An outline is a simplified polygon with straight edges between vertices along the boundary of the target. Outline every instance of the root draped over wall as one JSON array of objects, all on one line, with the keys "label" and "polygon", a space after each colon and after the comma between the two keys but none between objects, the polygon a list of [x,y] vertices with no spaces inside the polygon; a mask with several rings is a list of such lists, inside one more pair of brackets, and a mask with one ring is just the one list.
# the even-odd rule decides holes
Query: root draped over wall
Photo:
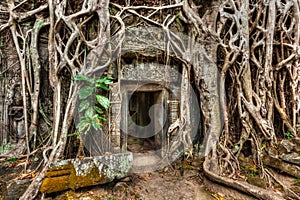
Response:
[{"label": "root draped over wall", "polygon": [[[14,42],[13,46],[17,52],[21,81],[25,137],[15,149],[3,156],[30,156],[39,150],[43,151],[44,160],[43,167],[21,199],[32,199],[37,195],[39,186],[50,163],[58,159],[63,158],[76,106],[78,88],[71,79],[78,74],[90,75],[108,68],[112,54],[120,55],[125,31],[130,27],[138,26],[143,27],[153,26],[165,30],[166,36],[173,39],[167,44],[165,60],[167,64],[170,54],[184,62],[183,75],[192,82],[199,96],[201,115],[201,133],[203,138],[201,151],[206,158],[204,164],[204,172],[210,179],[245,191],[259,198],[272,199],[275,194],[235,180],[241,178],[240,173],[244,165],[243,160],[251,159],[260,177],[270,183],[275,182],[273,174],[265,166],[261,155],[281,158],[282,152],[271,150],[277,148],[283,138],[298,138],[300,130],[300,99],[299,92],[300,88],[299,39],[300,35],[299,2],[274,0],[264,1],[190,1],[186,0],[165,2],[157,1],[149,3],[136,1],[132,2],[128,1],[88,0],[72,2],[67,1],[25,1],[20,3],[13,0],[0,3],[0,25],[1,41],[5,40],[2,33],[9,33]],[[52,116],[46,116],[40,109],[42,98],[41,86],[46,81],[41,78],[41,71],[40,42],[46,36],[48,40],[48,81],[54,94],[50,108]],[[189,125],[181,123],[182,141],[186,146],[190,146]],[[41,133],[37,125],[44,120],[51,124],[51,134]],[[181,104],[181,121],[190,122],[186,114],[190,112],[189,105]],[[299,195],[283,185],[282,196],[299,199]],[[172,30],[189,36],[189,41],[172,34]],[[120,43],[102,45],[114,36]],[[186,52],[207,52],[191,55]],[[11,63],[12,56],[9,54],[7,63]],[[189,104],[190,99],[181,99]],[[117,60],[119,72],[121,63]],[[1,51],[0,57],[6,53]],[[99,64],[99,56],[103,58]],[[181,88],[187,92],[189,88]]]}]

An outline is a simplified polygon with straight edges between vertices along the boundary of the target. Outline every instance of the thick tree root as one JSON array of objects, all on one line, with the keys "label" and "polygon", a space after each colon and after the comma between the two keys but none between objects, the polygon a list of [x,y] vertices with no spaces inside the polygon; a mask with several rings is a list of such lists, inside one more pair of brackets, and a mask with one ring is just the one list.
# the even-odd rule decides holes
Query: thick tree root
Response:
[{"label": "thick tree root", "polygon": [[[48,169],[50,164],[54,161],[56,155],[59,147],[59,145],[56,145],[56,146],[51,153],[48,160],[46,162],[43,168],[39,174],[35,177],[27,189],[24,193],[20,198],[20,200],[26,200],[35,199],[38,194],[39,190],[45,175]],[[65,145],[64,143],[63,145]]]},{"label": "thick tree root", "polygon": [[48,167],[51,162],[47,161],[49,162],[44,167],[40,173],[35,177],[30,185],[25,192],[20,198],[20,200],[24,200],[35,199],[39,191],[39,189],[42,183],[42,181],[46,172],[47,172]]},{"label": "thick tree root", "polygon": [[255,186],[243,181],[235,180],[226,177],[220,176],[210,170],[210,166],[214,165],[216,163],[212,163],[213,161],[206,157],[204,162],[203,165],[204,174],[209,178],[209,180],[222,184],[246,193],[256,197],[259,199],[270,200],[284,200],[284,198],[278,193]]}]

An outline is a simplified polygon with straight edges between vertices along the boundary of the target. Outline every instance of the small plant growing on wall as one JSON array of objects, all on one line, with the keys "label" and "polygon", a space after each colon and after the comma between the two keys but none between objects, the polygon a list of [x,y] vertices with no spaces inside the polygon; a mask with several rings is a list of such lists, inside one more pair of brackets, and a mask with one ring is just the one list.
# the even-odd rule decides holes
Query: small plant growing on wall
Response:
[{"label": "small plant growing on wall", "polygon": [[105,96],[97,93],[97,89],[101,89],[107,91],[109,90],[108,85],[113,83],[112,79],[107,77],[97,78],[93,78],[83,75],[79,75],[74,77],[74,81],[84,81],[84,86],[80,88],[78,92],[78,96],[80,101],[78,108],[78,113],[81,115],[78,123],[76,126],[77,130],[69,136],[76,135],[79,139],[81,134],[85,134],[92,129],[98,130],[103,126],[103,122],[107,121],[105,115],[105,111],[107,111],[110,105],[110,100]]},{"label": "small plant growing on wall", "polygon": [[289,131],[285,133],[284,134],[287,139],[289,139],[293,138],[293,134]]}]

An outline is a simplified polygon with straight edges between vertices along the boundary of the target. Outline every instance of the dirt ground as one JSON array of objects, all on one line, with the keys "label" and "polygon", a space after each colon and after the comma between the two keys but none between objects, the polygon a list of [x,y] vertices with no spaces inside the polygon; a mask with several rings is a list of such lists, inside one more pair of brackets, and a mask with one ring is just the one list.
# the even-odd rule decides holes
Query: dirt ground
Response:
[{"label": "dirt ground", "polygon": [[70,200],[115,200],[119,199],[126,200],[217,200],[243,200],[256,199],[230,189],[226,187],[215,184],[209,181],[198,171],[189,169],[181,170],[171,169],[169,168],[162,172],[160,171],[149,173],[137,174],[133,174],[125,178],[108,184],[95,186],[74,191],[66,191],[59,194],[52,194],[52,196],[45,196],[44,199],[48,200],[52,199],[57,200],[65,199]]},{"label": "dirt ground", "polygon": [[[137,200],[217,200],[243,200],[256,199],[231,189],[227,187],[216,184],[206,179],[202,172],[201,165],[201,161],[194,161],[179,161],[171,166],[167,166],[154,172],[144,173],[131,173],[125,178],[102,185],[92,186],[75,190],[75,191],[70,190],[45,195],[41,195],[36,199],[53,200]],[[0,195],[0,199],[7,199],[3,196],[10,196],[8,199],[17,199],[24,191],[30,182],[30,177],[25,177],[25,179],[18,179],[13,187],[9,187],[11,191],[5,191],[6,195],[4,194],[3,190],[10,180],[14,180],[20,174],[22,174],[22,166],[19,164],[23,161],[16,161],[12,162],[5,162],[0,165],[0,187],[1,191]]]},{"label": "dirt ground", "polygon": [[59,200],[62,199],[76,199],[80,200],[97,199],[107,199],[112,200],[119,199],[130,200],[128,199],[136,200],[134,199],[165,200],[175,200],[179,199],[186,200],[195,200],[193,199],[202,200],[209,200],[216,199],[212,194],[205,190],[204,186],[198,181],[203,181],[197,176],[185,178],[182,176],[172,176],[156,172],[151,173],[140,174],[127,177],[119,181],[105,185],[100,186],[96,186],[75,191],[68,191],[55,197],[44,198],[48,200],[51,199]]},{"label": "dirt ground", "polygon": [[[202,167],[202,160],[179,160],[172,164],[154,172],[142,173],[131,173],[125,178],[102,185],[92,186],[75,190],[76,191],[69,190],[46,195],[40,195],[37,199],[52,200],[116,200],[120,199],[129,200],[216,200],[243,200],[256,199],[231,189],[227,187],[216,184],[206,179],[202,172],[201,165]],[[9,180],[13,180],[18,174],[22,174],[22,161],[16,161],[12,162],[5,162],[0,165],[0,189],[5,187]],[[9,188],[15,191],[5,191],[13,199],[19,199],[16,197],[22,194],[30,182],[25,176],[25,179],[18,180],[16,186]],[[0,193],[0,200],[2,196]]]}]

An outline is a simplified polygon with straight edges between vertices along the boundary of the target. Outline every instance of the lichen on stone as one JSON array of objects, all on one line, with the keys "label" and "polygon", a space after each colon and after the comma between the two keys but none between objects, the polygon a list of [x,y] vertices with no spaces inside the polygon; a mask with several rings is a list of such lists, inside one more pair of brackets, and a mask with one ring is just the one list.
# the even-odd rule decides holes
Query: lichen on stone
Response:
[{"label": "lichen on stone", "polygon": [[125,176],[126,176],[132,165],[133,157],[131,153],[127,153],[125,154],[114,154],[106,156],[94,157],[94,162],[95,164],[98,168],[100,174],[103,173],[105,174],[108,180],[112,180],[116,178],[121,178]]},{"label": "lichen on stone", "polygon": [[49,167],[52,168],[53,167],[57,167],[66,165],[70,163],[72,161],[69,159],[65,160],[63,160],[55,162],[52,162]]},{"label": "lichen on stone", "polygon": [[71,161],[74,167],[76,174],[76,176],[85,176],[95,167],[94,163],[89,160],[83,159],[75,159]]}]

